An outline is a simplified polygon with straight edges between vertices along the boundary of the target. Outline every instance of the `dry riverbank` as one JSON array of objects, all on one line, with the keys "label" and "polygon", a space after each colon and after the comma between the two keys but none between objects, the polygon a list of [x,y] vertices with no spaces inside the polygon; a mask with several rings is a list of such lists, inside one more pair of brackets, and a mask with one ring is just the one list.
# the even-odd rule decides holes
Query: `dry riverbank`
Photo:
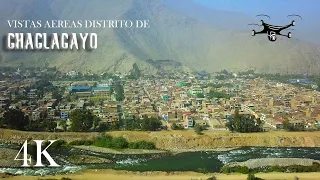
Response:
[{"label": "dry riverbank", "polygon": [[[29,180],[54,179],[60,180],[63,177],[67,177],[73,180],[86,180],[90,179],[99,180],[104,180],[108,179],[117,180],[128,180],[126,179],[135,180],[151,180],[149,179],[158,180],[191,180],[189,179],[198,180],[205,180],[210,177],[214,175],[220,180],[246,180],[248,175],[242,174],[203,174],[191,172],[169,172],[171,173],[163,172],[142,172],[144,173],[136,172],[121,171],[109,170],[103,170],[99,171],[89,170],[91,171],[86,171],[78,173],[66,175],[49,176],[38,178],[40,177],[26,176],[21,176],[7,177],[7,179],[18,180]],[[267,180],[293,180],[295,176],[303,180],[318,180],[320,176],[320,173],[259,173],[255,176]]]},{"label": "dry riverbank", "polygon": [[[320,132],[276,132],[254,133],[233,133],[226,131],[207,131],[202,135],[198,135],[193,131],[168,131],[146,132],[118,131],[116,132],[108,132],[107,134],[114,136],[123,136],[130,142],[144,140],[154,142],[157,148],[165,150],[178,151],[184,150],[189,151],[196,151],[200,150],[232,148],[248,146],[255,147],[320,147]],[[83,139],[92,139],[98,136],[98,133],[75,133],[71,132],[61,133],[37,132],[25,132],[0,129],[0,142],[7,143],[13,142],[16,143],[21,143],[28,139],[42,139],[46,140],[51,139],[64,140],[68,142]]]}]

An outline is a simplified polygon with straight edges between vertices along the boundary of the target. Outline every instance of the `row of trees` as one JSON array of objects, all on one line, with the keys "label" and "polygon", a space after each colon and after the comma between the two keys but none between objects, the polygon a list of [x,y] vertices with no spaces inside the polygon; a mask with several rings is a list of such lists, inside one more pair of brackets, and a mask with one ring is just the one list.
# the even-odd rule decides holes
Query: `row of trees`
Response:
[{"label": "row of trees", "polygon": [[214,91],[213,90],[210,90],[209,94],[208,92],[208,98],[211,99],[218,98],[218,99],[222,98],[229,99],[231,98],[231,95],[226,94],[226,93]]},{"label": "row of trees", "polygon": [[255,117],[251,115],[240,115],[239,112],[239,108],[235,109],[235,113],[231,120],[229,120],[226,124],[226,126],[230,131],[235,132],[246,133],[255,132],[259,132],[263,131],[262,125],[263,125],[262,121],[259,119],[255,119]]},{"label": "row of trees", "polygon": [[[160,129],[162,124],[157,118],[151,118],[145,117],[142,119],[134,117],[124,119],[122,123],[118,122],[110,123],[102,122],[100,118],[94,115],[91,111],[87,110],[82,110],[78,109],[71,112],[69,116],[71,122],[70,131],[77,132],[88,132],[92,131],[99,132],[108,131],[121,130],[121,126],[125,130],[134,130],[151,131],[155,131]],[[55,131],[57,126],[57,122],[48,120],[46,121],[41,120],[37,121],[30,121],[28,116],[25,115],[21,110],[15,109],[10,109],[4,113],[4,117],[0,119],[0,127],[5,127],[11,129],[31,131]],[[58,124],[62,127],[64,131],[67,131],[68,126],[65,120],[61,120]]]},{"label": "row of trees", "polygon": [[121,125],[120,122],[118,122],[111,124],[101,122],[101,119],[93,115],[91,111],[87,110],[74,110],[70,115],[71,126],[69,130],[77,132],[99,131],[107,131],[118,130],[122,129],[119,127],[121,127],[125,130],[134,130],[151,131],[155,131],[161,128],[161,122],[156,118],[151,118],[145,117],[142,119],[134,117],[124,119]]},{"label": "row of trees", "polygon": [[283,129],[287,131],[304,131],[305,129],[304,125],[303,124],[299,125],[297,125],[290,123],[288,119],[285,119],[284,123],[283,121]]},{"label": "row of trees", "polygon": [[155,144],[151,142],[143,141],[132,142],[128,142],[125,138],[121,137],[114,137],[107,135],[102,135],[93,142],[93,145],[100,147],[110,148],[117,149],[124,149],[128,148],[133,149],[156,149]]},{"label": "row of trees", "polygon": [[32,131],[47,131],[51,132],[55,130],[57,123],[54,121],[45,121],[41,120],[35,121],[31,121],[29,120],[29,116],[25,115],[25,113],[18,109],[8,109],[4,114],[3,118],[0,119],[0,127],[5,127],[11,129],[21,130]]},{"label": "row of trees", "polygon": [[134,116],[130,118],[126,118],[124,121],[124,129],[127,130],[134,130],[151,131],[155,131],[161,128],[162,123],[156,118],[150,117],[152,118],[145,117],[142,119],[138,118]]}]

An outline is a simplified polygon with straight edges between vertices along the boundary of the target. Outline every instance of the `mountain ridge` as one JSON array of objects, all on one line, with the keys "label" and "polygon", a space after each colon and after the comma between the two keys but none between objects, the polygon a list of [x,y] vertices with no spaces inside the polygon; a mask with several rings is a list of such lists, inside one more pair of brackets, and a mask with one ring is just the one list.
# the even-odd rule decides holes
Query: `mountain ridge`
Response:
[{"label": "mountain ridge", "polygon": [[[98,34],[98,49],[89,52],[85,51],[51,52],[22,53],[10,52],[0,52],[0,66],[18,66],[22,63],[26,66],[42,66],[47,63],[52,67],[56,67],[62,71],[66,72],[74,70],[82,72],[91,71],[99,73],[106,72],[129,72],[135,62],[144,72],[155,72],[158,70],[146,62],[147,59],[159,60],[164,59],[169,59],[183,64],[184,68],[193,71],[199,71],[203,70],[211,72],[227,69],[239,71],[253,68],[262,73],[304,73],[317,74],[320,67],[320,47],[294,38],[288,39],[280,36],[276,42],[270,42],[265,35],[251,37],[251,30],[223,30],[217,29],[201,21],[178,12],[166,5],[163,0],[118,0],[110,0],[106,1],[94,0],[90,1],[80,0],[75,3],[71,0],[43,0],[40,7],[46,5],[50,10],[41,18],[76,19],[124,19],[128,20],[149,19],[151,28],[145,29],[60,29],[58,31],[71,32],[94,32]],[[32,0],[33,8],[20,14],[26,14],[34,12],[39,0]],[[7,12],[3,12],[7,17],[16,18],[22,16],[15,14],[8,16]],[[1,28],[0,33],[5,33],[9,30]],[[0,6],[7,4],[0,1]],[[21,3],[30,3],[30,1],[22,1]],[[1,16],[2,20],[6,18]]]}]

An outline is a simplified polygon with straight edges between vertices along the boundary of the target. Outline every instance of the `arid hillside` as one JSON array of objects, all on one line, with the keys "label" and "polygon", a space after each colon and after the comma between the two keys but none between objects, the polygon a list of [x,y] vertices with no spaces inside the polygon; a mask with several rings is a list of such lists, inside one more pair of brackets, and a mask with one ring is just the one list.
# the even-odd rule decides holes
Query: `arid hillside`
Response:
[{"label": "arid hillside", "polygon": [[[165,3],[161,0],[80,0],[75,1],[71,0],[44,0],[16,1],[0,1],[0,19],[4,25],[0,30],[2,36],[11,31],[45,32],[49,33],[53,31],[62,32],[94,32],[98,34],[98,49],[90,52],[84,51],[51,52],[0,52],[0,66],[37,66],[42,67],[46,64],[66,72],[73,70],[83,72],[90,70],[96,73],[109,72],[127,72],[131,70],[133,64],[137,63],[144,72],[156,72],[154,67],[147,63],[147,59],[160,60],[173,60],[182,64],[188,68],[195,71],[205,70],[211,72],[227,69],[236,71],[241,70],[254,69],[258,72],[267,73],[299,73],[319,74],[320,62],[320,46],[313,45],[295,38],[293,31],[293,38],[279,37],[276,42],[270,42],[266,35],[251,37],[252,27],[245,26],[252,22],[241,16],[231,15],[247,29],[241,31],[233,29],[221,30],[200,20],[195,17],[191,17],[171,7],[169,3]],[[96,29],[13,29],[7,28],[6,19],[26,19],[45,19],[92,20],[146,20],[150,20],[150,28],[144,29],[131,28],[127,29],[116,28]],[[202,11],[201,7],[197,7],[194,11]]]}]

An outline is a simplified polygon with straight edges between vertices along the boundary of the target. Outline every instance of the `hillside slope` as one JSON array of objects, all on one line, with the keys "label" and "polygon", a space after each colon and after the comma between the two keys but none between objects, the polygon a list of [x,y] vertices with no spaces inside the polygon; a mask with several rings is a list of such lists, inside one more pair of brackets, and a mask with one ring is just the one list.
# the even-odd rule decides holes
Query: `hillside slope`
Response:
[{"label": "hillside slope", "polygon": [[[204,70],[212,72],[224,69],[236,70],[255,69],[259,72],[270,73],[319,73],[320,63],[320,48],[316,46],[300,41],[294,38],[290,39],[279,37],[277,42],[271,43],[265,35],[251,37],[251,29],[242,32],[230,30],[218,30],[198,20],[187,16],[166,6],[161,0],[94,0],[90,1],[82,0],[75,1],[71,0],[44,0],[39,3],[40,0],[32,0],[33,4],[29,5],[30,1],[22,1],[19,5],[27,3],[30,8],[22,9],[19,15],[5,13],[1,13],[1,19],[12,18],[22,18],[25,13],[31,18],[35,18],[39,16],[34,10],[46,5],[47,9],[43,18],[72,19],[92,19],[124,19],[128,20],[149,19],[152,26],[148,29],[60,29],[60,31],[71,32],[98,32],[98,49],[90,52],[84,51],[79,51],[36,53],[27,52],[20,56],[14,56],[15,52],[2,52],[2,58],[0,66],[7,66],[20,65],[22,61],[25,66],[29,65],[42,66],[48,61],[50,66],[55,66],[64,71],[85,71],[90,70],[98,73],[107,71],[112,72],[127,72],[131,70],[133,63],[137,63],[145,72],[155,72],[155,68],[146,63],[146,59],[161,60],[170,59],[181,63],[192,70]],[[8,32],[8,29],[0,29],[1,34]],[[1,1],[0,6],[8,4]],[[28,15],[31,13],[36,17]]]}]

